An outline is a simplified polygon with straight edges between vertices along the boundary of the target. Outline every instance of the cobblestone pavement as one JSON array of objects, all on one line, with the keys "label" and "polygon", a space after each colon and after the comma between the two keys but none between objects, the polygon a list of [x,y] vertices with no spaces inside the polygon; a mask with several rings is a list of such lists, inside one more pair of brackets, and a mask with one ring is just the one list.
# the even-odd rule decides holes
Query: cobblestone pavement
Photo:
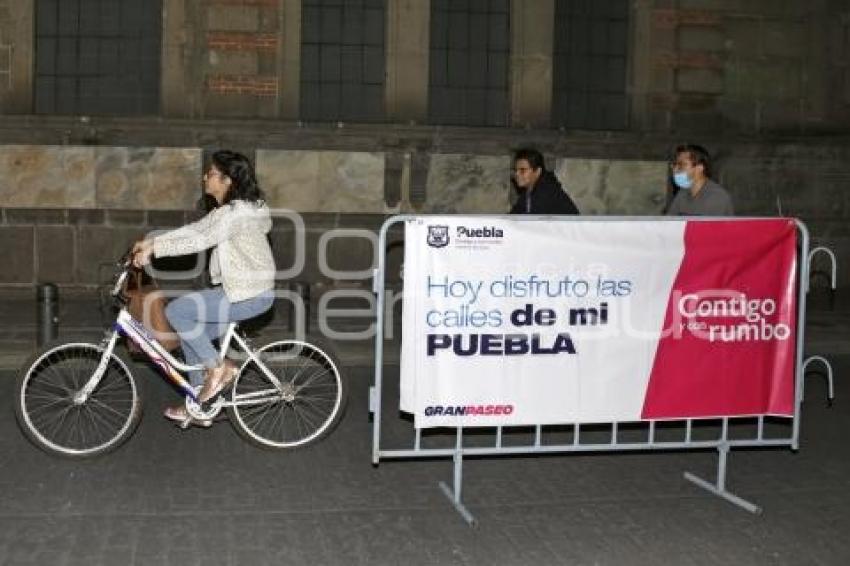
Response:
[{"label": "cobblestone pavement", "polygon": [[[370,368],[350,369],[351,398],[345,419],[332,435],[315,446],[291,452],[262,451],[243,442],[225,421],[208,430],[181,431],[161,418],[160,410],[175,395],[151,369],[136,366],[145,385],[146,414],[133,439],[111,455],[83,462],[54,459],[29,445],[19,432],[12,409],[14,371],[0,371],[1,397],[0,413],[0,564],[77,565],[176,565],[350,564],[645,565],[842,565],[850,562],[850,400],[842,379],[850,368],[850,357],[837,360],[837,404],[826,408],[823,380],[810,376],[804,409],[801,450],[796,454],[787,449],[739,450],[730,453],[728,488],[764,507],[764,515],[752,516],[681,479],[685,469],[713,479],[717,456],[712,452],[689,452],[468,459],[464,466],[464,500],[481,524],[469,529],[435,485],[451,477],[450,461],[382,461],[378,468],[371,465],[371,429],[367,409],[367,390],[372,377]],[[387,367],[388,378],[398,369]]]}]

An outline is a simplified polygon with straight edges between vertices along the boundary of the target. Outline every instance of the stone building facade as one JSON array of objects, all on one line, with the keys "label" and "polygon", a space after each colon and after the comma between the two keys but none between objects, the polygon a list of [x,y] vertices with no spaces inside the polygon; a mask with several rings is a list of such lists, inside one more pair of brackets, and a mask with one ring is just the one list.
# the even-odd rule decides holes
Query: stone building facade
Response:
[{"label": "stone building facade", "polygon": [[[521,144],[539,146],[584,213],[599,215],[655,215],[661,210],[670,148],[683,141],[701,142],[715,154],[717,179],[732,192],[738,214],[763,216],[790,215],[805,220],[816,242],[832,247],[846,266],[850,255],[850,91],[850,5],[840,0],[643,0],[588,3],[577,0],[470,0],[441,6],[469,6],[469,22],[482,1],[487,18],[507,18],[505,125],[445,125],[435,118],[434,21],[439,0],[362,0],[383,16],[378,120],[304,120],[315,102],[306,86],[316,50],[336,47],[308,42],[313,14],[338,8],[329,0],[161,0],[158,109],[153,115],[39,112],[39,12],[47,2],[40,0],[0,0],[0,244],[8,263],[0,273],[0,287],[26,287],[45,280],[84,288],[100,284],[102,268],[145,231],[178,225],[194,216],[205,152],[224,146],[251,154],[271,205],[298,212],[305,225],[306,264],[297,277],[323,285],[347,284],[339,271],[362,271],[372,264],[369,239],[354,237],[328,241],[322,238],[332,227],[375,232],[387,216],[398,213],[499,213],[508,210],[510,152]],[[584,75],[590,83],[619,56],[613,40],[622,41],[622,104],[617,110],[623,127],[573,127],[554,119],[562,105],[562,39],[553,22],[570,21],[567,6],[621,5],[623,17],[586,32],[589,43],[606,32],[599,56]],[[273,235],[280,265],[292,264],[296,224],[286,215],[276,220]],[[312,250],[326,245],[332,270],[323,269]],[[375,94],[372,83],[351,96]],[[577,93],[586,97],[604,96],[589,88]],[[847,270],[839,270],[841,284],[850,282]]]}]

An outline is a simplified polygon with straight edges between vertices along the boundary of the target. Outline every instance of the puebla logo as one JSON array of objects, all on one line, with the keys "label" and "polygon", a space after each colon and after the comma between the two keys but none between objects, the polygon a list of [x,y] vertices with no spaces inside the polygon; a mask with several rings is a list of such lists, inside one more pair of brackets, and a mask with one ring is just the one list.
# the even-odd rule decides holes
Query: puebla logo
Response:
[{"label": "puebla logo", "polygon": [[428,225],[427,244],[432,247],[439,248],[447,246],[450,240],[449,235],[449,227],[446,225]]},{"label": "puebla logo", "polygon": [[502,229],[492,226],[479,227],[475,228],[471,227],[457,226],[457,234],[458,238],[503,238],[504,234]]}]

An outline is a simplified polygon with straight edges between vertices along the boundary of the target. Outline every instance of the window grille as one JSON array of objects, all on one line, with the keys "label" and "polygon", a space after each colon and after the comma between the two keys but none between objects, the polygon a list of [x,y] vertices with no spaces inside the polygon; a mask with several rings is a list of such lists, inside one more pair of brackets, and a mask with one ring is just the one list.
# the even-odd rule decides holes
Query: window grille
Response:
[{"label": "window grille", "polygon": [[145,115],[157,114],[159,110],[162,0],[36,0],[35,75],[35,111],[44,114]]}]

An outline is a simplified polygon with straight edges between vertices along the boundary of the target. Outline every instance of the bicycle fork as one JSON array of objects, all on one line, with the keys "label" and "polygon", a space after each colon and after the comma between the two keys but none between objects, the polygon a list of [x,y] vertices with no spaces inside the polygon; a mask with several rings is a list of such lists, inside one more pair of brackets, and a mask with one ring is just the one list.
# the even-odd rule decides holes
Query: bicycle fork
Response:
[{"label": "bicycle fork", "polygon": [[106,346],[101,356],[101,358],[97,367],[91,376],[81,389],[74,394],[73,401],[76,405],[81,405],[85,403],[90,395],[98,385],[105,372],[119,336],[117,331],[113,330],[108,340],[104,340]]}]

